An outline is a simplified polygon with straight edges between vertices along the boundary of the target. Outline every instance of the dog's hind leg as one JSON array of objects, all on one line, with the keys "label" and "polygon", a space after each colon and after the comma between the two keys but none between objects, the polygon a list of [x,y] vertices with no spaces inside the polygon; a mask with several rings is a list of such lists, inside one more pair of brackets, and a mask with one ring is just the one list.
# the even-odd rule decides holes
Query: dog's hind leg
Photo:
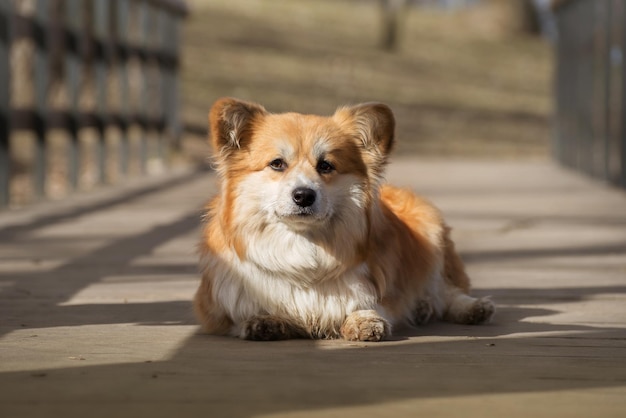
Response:
[{"label": "dog's hind leg", "polygon": [[202,326],[203,331],[210,334],[221,335],[228,335],[232,328],[233,323],[220,306],[213,300],[212,293],[212,282],[204,277],[194,299],[194,310]]},{"label": "dog's hind leg", "polygon": [[416,302],[415,307],[413,312],[414,314],[409,322],[417,326],[424,325],[430,322],[432,318],[436,317],[434,308],[431,302],[425,299],[421,299]]},{"label": "dog's hind leg", "polygon": [[470,280],[466,273],[463,263],[455,249],[454,244],[450,238],[450,229],[446,227],[444,233],[444,279],[445,283],[443,287],[446,308],[443,318],[448,321],[461,324],[478,324],[489,322],[492,318],[495,312],[495,305],[489,297],[484,297],[479,299],[469,296]]},{"label": "dog's hind leg", "polygon": [[472,297],[466,294],[457,288],[449,287],[447,291],[446,299],[447,305],[446,311],[443,319],[447,321],[462,324],[474,325],[489,322],[495,313],[495,305],[489,297],[477,298]]}]

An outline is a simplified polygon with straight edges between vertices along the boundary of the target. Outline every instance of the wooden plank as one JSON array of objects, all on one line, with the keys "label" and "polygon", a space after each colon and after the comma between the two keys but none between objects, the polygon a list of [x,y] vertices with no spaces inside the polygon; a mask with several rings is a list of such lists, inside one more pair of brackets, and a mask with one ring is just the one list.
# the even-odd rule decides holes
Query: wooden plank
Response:
[{"label": "wooden plank", "polygon": [[[626,342],[624,338],[626,252],[618,237],[626,235],[626,202],[622,192],[601,187],[543,161],[431,161],[408,156],[390,164],[387,177],[415,190],[431,190],[444,212],[453,213],[459,251],[475,257],[467,263],[474,274],[474,294],[492,294],[500,309],[493,324],[470,327],[434,322],[417,329],[399,330],[395,341],[376,343],[295,340],[275,343],[249,343],[232,338],[200,336],[180,295],[192,295],[197,285],[196,258],[187,252],[197,243],[198,216],[196,211],[215,190],[213,175],[179,177],[166,183],[146,181],[141,189],[128,184],[104,194],[93,194],[44,214],[33,209],[17,216],[2,230],[3,310],[12,314],[3,321],[0,383],[3,389],[2,408],[5,417],[60,415],[94,417],[94,404],[101,415],[136,409],[139,397],[143,414],[170,415],[249,416],[369,417],[381,415],[396,418],[417,416],[416,411],[434,411],[443,416],[483,417],[493,411],[507,411],[506,417],[622,417],[626,408]],[[98,245],[63,245],[65,263],[42,259],[42,254],[56,254],[69,233],[79,234],[89,221],[94,232],[109,230],[113,233],[98,235]],[[522,218],[538,220],[502,233],[494,233],[494,227]],[[185,202],[164,205],[154,212],[155,202]],[[241,387],[250,391],[244,403],[241,397]],[[498,216],[492,217],[494,200],[498,202]],[[490,222],[486,224],[476,214],[488,214]],[[472,193],[458,193],[472,185]],[[67,359],[84,354],[85,360]],[[119,221],[122,204],[125,222]]]},{"label": "wooden plank", "polygon": [[10,54],[11,32],[11,20],[13,12],[12,2],[4,1],[0,1],[0,207],[8,205],[10,200],[10,143],[10,122],[9,118],[10,110]]}]

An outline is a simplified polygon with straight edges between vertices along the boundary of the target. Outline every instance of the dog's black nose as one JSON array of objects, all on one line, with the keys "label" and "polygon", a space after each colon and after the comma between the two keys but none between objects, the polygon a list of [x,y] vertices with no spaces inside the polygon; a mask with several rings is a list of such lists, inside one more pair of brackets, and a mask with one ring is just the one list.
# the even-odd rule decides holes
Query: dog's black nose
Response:
[{"label": "dog's black nose", "polygon": [[293,190],[292,195],[293,200],[298,206],[303,207],[307,207],[311,206],[315,202],[316,196],[316,192],[309,188],[304,187],[300,187]]}]

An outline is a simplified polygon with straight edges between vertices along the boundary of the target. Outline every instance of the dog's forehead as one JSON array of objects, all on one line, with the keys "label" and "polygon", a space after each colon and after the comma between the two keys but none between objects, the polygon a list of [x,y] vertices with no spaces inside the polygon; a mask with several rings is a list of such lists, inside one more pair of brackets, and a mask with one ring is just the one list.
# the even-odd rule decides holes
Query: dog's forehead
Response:
[{"label": "dog's forehead", "polygon": [[328,152],[342,136],[341,127],[329,117],[291,113],[269,115],[256,132],[262,139],[266,146],[275,148],[282,156],[294,156],[306,154],[317,156],[321,156]]}]

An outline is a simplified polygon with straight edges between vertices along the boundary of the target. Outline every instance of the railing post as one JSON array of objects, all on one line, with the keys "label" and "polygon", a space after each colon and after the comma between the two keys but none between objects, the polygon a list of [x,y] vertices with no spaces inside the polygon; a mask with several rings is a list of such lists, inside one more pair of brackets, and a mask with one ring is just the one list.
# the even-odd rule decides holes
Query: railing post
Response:
[{"label": "railing post", "polygon": [[47,165],[47,144],[46,139],[48,110],[47,105],[49,82],[49,43],[47,34],[50,11],[50,2],[47,0],[37,0],[35,15],[35,24],[36,28],[35,43],[35,66],[34,70],[35,92],[35,108],[36,118],[35,131],[36,135],[33,178],[35,198],[40,199],[45,196]]},{"label": "railing post", "polygon": [[99,0],[94,2],[94,26],[95,38],[97,52],[95,56],[96,98],[96,115],[98,136],[96,144],[96,150],[99,178],[99,184],[105,183],[107,179],[107,171],[106,162],[107,158],[106,137],[106,121],[104,120],[107,108],[107,59],[106,42],[108,30],[110,4],[108,0],[104,1]]},{"label": "railing post", "polygon": [[129,33],[128,16],[130,10],[128,0],[117,0],[116,7],[117,11],[116,22],[115,39],[118,44],[117,65],[119,77],[120,101],[120,115],[123,120],[120,121],[119,127],[121,134],[120,143],[119,168],[120,174],[127,177],[128,174],[130,151],[128,131],[128,118],[130,117],[129,106],[130,95],[129,93],[128,64],[127,47],[129,42],[128,31]]},{"label": "railing post", "polygon": [[[82,0],[33,0],[34,13],[16,16],[13,1],[0,1],[0,207],[10,204],[11,172],[11,131],[17,129],[28,130],[35,133],[32,176],[34,201],[46,196],[48,164],[48,138],[51,127],[63,129],[69,138],[66,151],[66,185],[68,190],[80,188],[82,151],[81,128],[95,126],[99,133],[96,148],[99,184],[109,181],[109,147],[107,141],[107,127],[113,124],[119,126],[121,134],[116,171],[122,175],[128,175],[130,154],[129,127],[134,122],[143,127],[140,147],[141,171],[145,173],[151,170],[145,166],[149,157],[159,164],[166,162],[170,146],[177,146],[180,132],[177,74],[178,66],[178,19],[187,13],[184,2],[160,0],[100,0],[89,2]],[[16,40],[24,38],[34,42],[33,66],[28,70],[34,93],[32,107],[11,110],[11,49]],[[141,67],[138,110],[134,112],[129,63],[129,57],[136,57]],[[131,5],[139,12],[139,38],[133,46],[129,37]],[[113,109],[109,94],[111,72],[116,76],[120,104]],[[66,100],[61,107],[50,92],[57,82],[61,84]],[[95,110],[88,103],[92,96],[83,94],[85,85],[90,81],[95,79]],[[87,18],[87,11],[93,12],[93,19]]]},{"label": "railing post", "polygon": [[626,49],[626,6],[622,0],[602,0],[594,1],[572,0],[556,4],[557,19],[559,34],[557,50],[557,70],[556,77],[557,93],[556,132],[553,149],[555,157],[562,163],[626,189],[626,67],[624,60]]},{"label": "railing post", "polygon": [[167,154],[170,147],[172,138],[170,130],[169,113],[171,109],[170,78],[169,45],[170,40],[167,38],[170,36],[169,13],[162,5],[158,11],[159,23],[158,21],[160,38],[157,44],[157,50],[160,56],[158,61],[161,90],[161,106],[159,106],[159,115],[163,123],[163,128],[159,142],[159,159],[164,162],[167,158]]},{"label": "railing post", "polygon": [[597,58],[601,65],[598,76],[600,82],[597,88],[600,101],[595,106],[602,111],[598,113],[596,119],[601,128],[601,140],[596,144],[595,175],[610,181],[609,160],[608,153],[610,152],[611,134],[611,106],[612,62],[611,57],[612,37],[614,29],[612,14],[612,0],[605,0],[601,11],[604,23],[599,25],[598,29],[602,35],[598,49],[601,51]]},{"label": "railing post", "polygon": [[168,145],[169,139],[167,133],[167,76],[167,54],[165,53],[167,18],[167,12],[161,3],[155,3],[154,8],[155,23],[159,36],[157,36],[156,41],[153,45],[153,51],[157,54],[156,59],[156,75],[159,95],[158,100],[159,103],[156,110],[156,116],[160,122],[158,127],[157,152],[158,164],[163,164],[167,157]]},{"label": "railing post", "polygon": [[620,173],[618,181],[622,188],[626,188],[626,56],[626,30],[626,7],[623,3],[621,6],[623,15],[621,20],[622,24],[621,57],[622,74],[621,81],[621,85],[622,89],[621,94],[621,104],[620,143]]},{"label": "railing post", "polygon": [[[143,123],[141,134],[140,151],[140,157],[142,173],[147,173],[148,169],[147,165],[150,153],[149,148],[148,135],[150,128],[149,102],[150,79],[149,62],[144,56],[140,61],[143,75],[141,82],[139,103],[140,102],[139,116]],[[151,25],[151,20],[150,5],[147,0],[141,0],[139,5],[140,39],[140,47],[146,49],[150,47]]]},{"label": "railing post", "polygon": [[71,188],[77,190],[79,182],[80,160],[79,133],[79,105],[81,73],[81,65],[78,48],[80,30],[82,19],[82,0],[65,0],[65,19],[69,37],[66,41],[71,43],[68,46],[66,42],[65,60],[66,80],[70,103],[70,124],[69,128],[70,140],[68,150],[68,177]]},{"label": "railing post", "polygon": [[10,151],[9,147],[10,137],[10,86],[11,82],[10,71],[11,24],[13,13],[12,1],[0,1],[0,207],[8,206],[10,199]]},{"label": "railing post", "polygon": [[171,58],[171,62],[167,62],[166,73],[167,77],[164,87],[164,93],[167,99],[165,103],[165,108],[166,130],[171,142],[171,146],[176,149],[180,148],[180,129],[179,113],[178,80],[177,73],[179,66],[178,58],[179,36],[179,17],[175,16],[172,12],[168,12],[165,17],[164,39],[163,46],[167,56]]}]

